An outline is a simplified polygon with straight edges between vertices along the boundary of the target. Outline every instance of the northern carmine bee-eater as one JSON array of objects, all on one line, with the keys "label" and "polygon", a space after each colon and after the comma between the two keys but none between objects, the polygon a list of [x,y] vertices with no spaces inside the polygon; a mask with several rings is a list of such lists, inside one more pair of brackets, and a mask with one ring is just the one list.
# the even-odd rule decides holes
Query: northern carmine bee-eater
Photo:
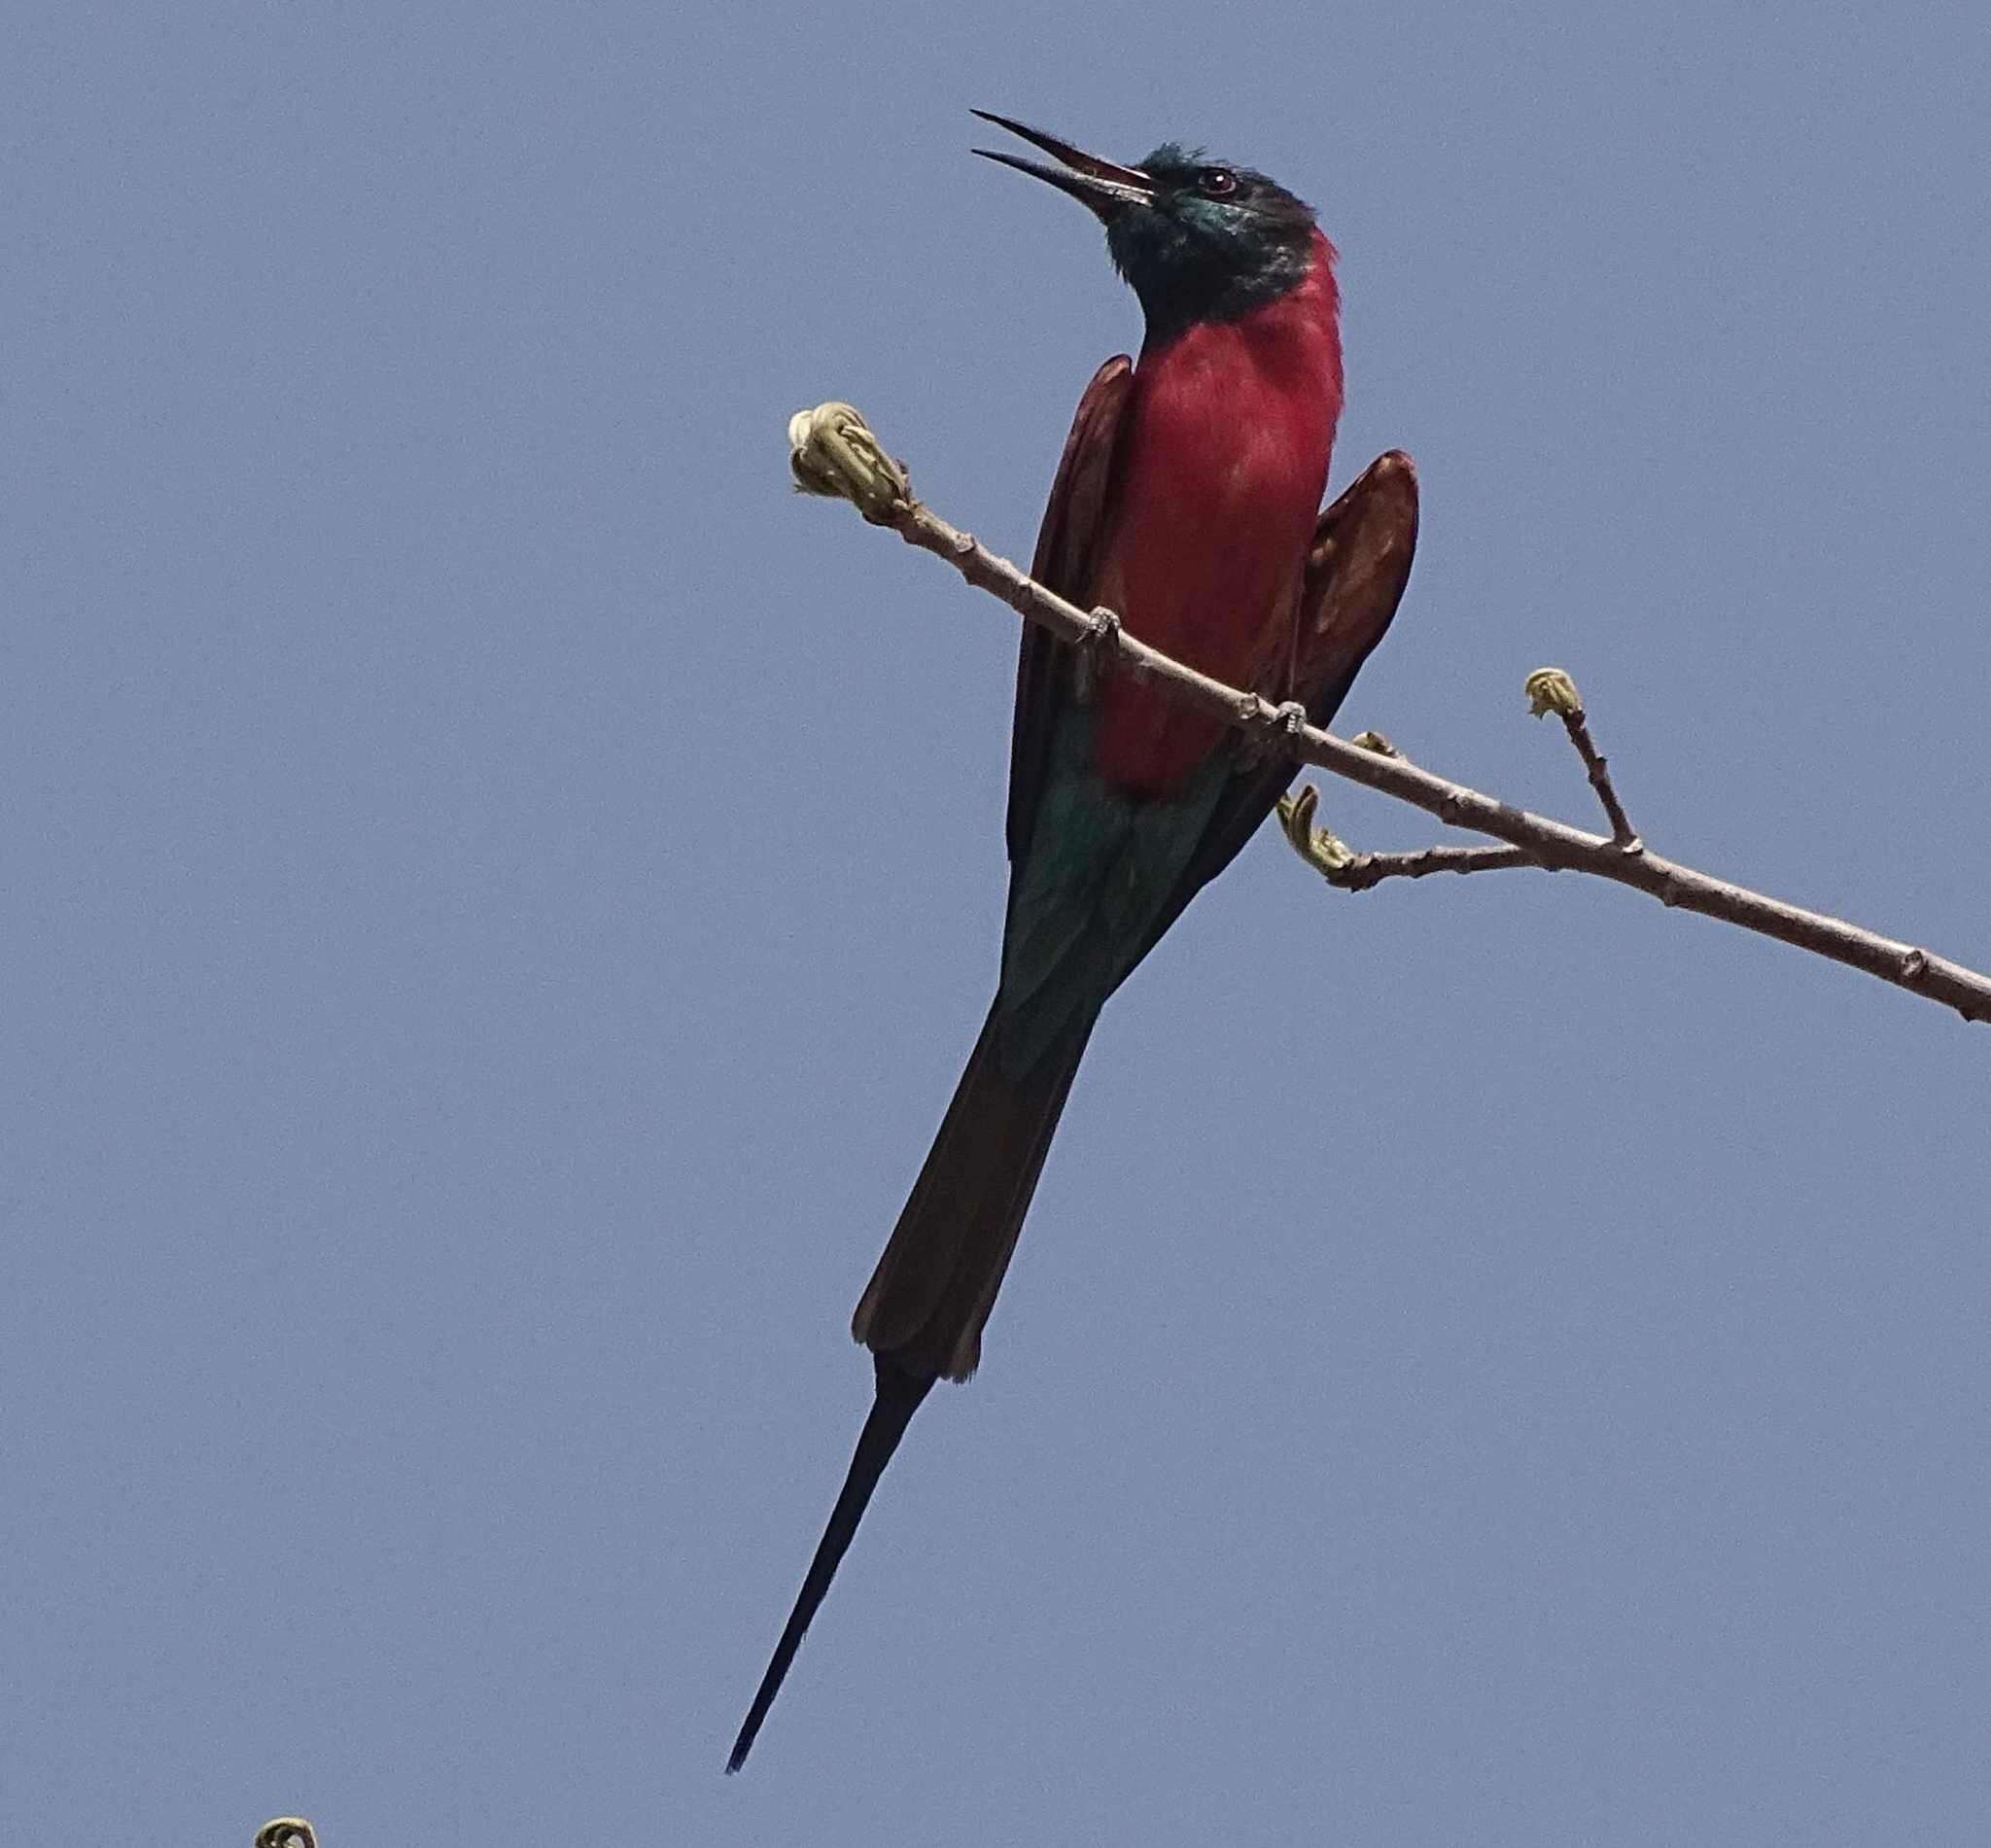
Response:
[{"label": "northern carmine bee-eater", "polygon": [[[1166,143],[1134,167],[1107,161],[1009,120],[974,112],[1055,157],[1056,166],[1007,153],[975,152],[1055,185],[1103,221],[1111,260],[1138,296],[1146,326],[1139,360],[1109,359],[1085,391],[1064,451],[1034,554],[1033,577],[1083,608],[1114,610],[1133,634],[1222,680],[1303,706],[1312,724],[1327,724],[1392,618],[1411,567],[1418,512],[1415,472],[1400,451],[1381,456],[1324,513],[1319,511],[1344,391],[1335,254],[1310,207],[1263,174]],[[1273,806],[1295,767],[1131,676],[1099,673],[1085,653],[1027,625],[1018,669],[1006,828],[1010,880],[996,996],[926,1162],[854,1317],[853,1334],[873,1352],[876,1395],[841,1494],[728,1761],[739,1769],[892,1453],[936,1378],[967,1378],[1080,1059],[1103,1005],[1204,885],[1228,865]]]}]

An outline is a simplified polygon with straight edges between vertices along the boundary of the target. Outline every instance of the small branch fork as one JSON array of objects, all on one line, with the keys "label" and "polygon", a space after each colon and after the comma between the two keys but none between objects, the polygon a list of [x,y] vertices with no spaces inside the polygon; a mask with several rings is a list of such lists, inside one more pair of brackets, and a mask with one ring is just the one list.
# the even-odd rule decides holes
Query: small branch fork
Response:
[{"label": "small branch fork", "polygon": [[[1363,892],[1392,877],[1417,879],[1439,872],[1466,873],[1520,867],[1548,870],[1547,863],[1519,846],[1464,848],[1441,846],[1411,853],[1383,854],[1355,853],[1328,830],[1313,825],[1318,794],[1310,785],[1278,800],[1279,823],[1296,852],[1337,889]],[[1644,854],[1643,844],[1631,826],[1609,777],[1607,761],[1596,750],[1573,680],[1562,670],[1546,667],[1529,676],[1524,688],[1533,716],[1556,715],[1561,719],[1612,826],[1611,845],[1626,854]],[[1403,753],[1382,735],[1367,730],[1350,741],[1354,745],[1402,761]]]},{"label": "small branch fork", "polygon": [[1365,891],[1392,877],[1418,879],[1440,872],[1464,873],[1518,867],[1540,867],[1542,863],[1522,848],[1436,846],[1413,853],[1355,853],[1329,830],[1313,825],[1319,792],[1310,784],[1296,792],[1280,798],[1276,807],[1280,826],[1296,852],[1336,889],[1356,892]]},{"label": "small branch fork", "polygon": [[1606,759],[1596,750],[1574,680],[1560,669],[1547,668],[1531,673],[1524,685],[1532,715],[1540,717],[1553,713],[1560,718],[1572,743],[1586,766],[1587,776],[1612,826],[1612,843],[1625,853],[1642,852],[1642,845],[1630,824],[1610,779]]},{"label": "small branch fork", "polygon": [[1421,809],[1449,826],[1491,837],[1501,848],[1434,848],[1408,854],[1356,854],[1312,821],[1318,798],[1310,785],[1280,801],[1280,821],[1293,847],[1333,885],[1363,891],[1388,878],[1526,866],[1586,873],[1641,890],[1667,906],[1698,913],[1834,960],[1953,1009],[1966,1020],[1991,1023],[1991,977],[1916,946],[1759,893],[1650,853],[1633,831],[1593,743],[1574,683],[1558,670],[1542,670],[1527,682],[1532,711],[1561,717],[1611,826],[1608,838],[1528,812],[1417,767],[1374,733],[1348,742],[1301,722],[1261,696],[1220,682],[1142,643],[1107,612],[1087,612],[1053,593],[913,499],[907,475],[848,404],[827,403],[790,420],[791,468],[802,490],[851,500],[868,519],[948,562],[970,583],[996,596],[1025,618],[1089,652],[1098,664],[1162,686],[1170,696],[1250,735],[1267,748]]}]

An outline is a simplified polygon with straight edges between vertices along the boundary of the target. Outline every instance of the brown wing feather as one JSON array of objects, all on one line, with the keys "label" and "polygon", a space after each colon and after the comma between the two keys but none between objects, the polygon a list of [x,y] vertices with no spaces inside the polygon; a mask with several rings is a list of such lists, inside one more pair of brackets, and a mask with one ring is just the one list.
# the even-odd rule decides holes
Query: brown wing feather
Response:
[{"label": "brown wing feather", "polygon": [[1414,465],[1407,453],[1392,450],[1378,458],[1321,516],[1310,550],[1296,643],[1293,685],[1287,696],[1304,704],[1314,726],[1326,726],[1341,704],[1364,661],[1386,633],[1406,587],[1415,549],[1418,521],[1418,488]]},{"label": "brown wing feather", "polygon": [[[964,1377],[975,1368],[981,1331],[1028,1205],[1048,1142],[1084,1046],[1088,1023],[1077,1024],[1042,1067],[1018,1075],[998,1057],[998,1015],[993,1009],[931,1150],[853,1320],[855,1336],[912,1374]],[[1104,526],[1133,364],[1122,355],[1100,366],[1082,397],[1062,455],[1033,557],[1033,575],[1065,596],[1086,597]],[[1043,784],[1048,749],[1069,682],[1069,649],[1040,629],[1026,624],[1019,662],[1007,830],[1010,857],[1019,867],[1028,852]]]},{"label": "brown wing feather", "polygon": [[[1094,375],[1079,402],[1061,459],[1039,533],[1031,569],[1031,577],[1063,597],[1088,605],[1117,471],[1120,434],[1133,377],[1133,362],[1123,354],[1106,361]],[[1025,624],[1021,642],[1014,712],[1006,837],[1011,863],[1019,864],[1027,852],[1038,805],[1049,746],[1068,680],[1069,647],[1034,624]]]}]

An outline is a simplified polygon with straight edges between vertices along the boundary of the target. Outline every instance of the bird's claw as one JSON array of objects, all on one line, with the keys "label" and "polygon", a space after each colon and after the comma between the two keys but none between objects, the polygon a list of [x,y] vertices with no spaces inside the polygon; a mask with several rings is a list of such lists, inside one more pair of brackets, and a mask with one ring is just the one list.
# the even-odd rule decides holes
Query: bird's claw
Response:
[{"label": "bird's claw", "polygon": [[1103,675],[1117,655],[1123,625],[1118,614],[1110,609],[1099,606],[1089,612],[1089,631],[1076,644],[1075,688],[1080,703],[1090,703]]},{"label": "bird's claw", "polygon": [[1241,748],[1247,761],[1255,765],[1289,759],[1295,756],[1298,740],[1311,721],[1305,706],[1296,701],[1284,701],[1267,712],[1265,702],[1257,706],[1262,723],[1245,732]]}]

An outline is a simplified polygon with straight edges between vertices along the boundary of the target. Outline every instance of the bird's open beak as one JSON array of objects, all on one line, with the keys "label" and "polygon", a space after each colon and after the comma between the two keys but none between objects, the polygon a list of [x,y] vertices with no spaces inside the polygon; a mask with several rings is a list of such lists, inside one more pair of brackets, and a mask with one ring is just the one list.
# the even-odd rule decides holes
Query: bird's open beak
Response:
[{"label": "bird's open beak", "polygon": [[1007,153],[975,148],[974,153],[1041,179],[1079,200],[1107,225],[1130,206],[1150,204],[1156,194],[1152,178],[1139,168],[1124,166],[1084,152],[1057,138],[988,111],[972,110],[973,116],[1001,127],[1052,155],[1063,166],[1056,167]]}]

